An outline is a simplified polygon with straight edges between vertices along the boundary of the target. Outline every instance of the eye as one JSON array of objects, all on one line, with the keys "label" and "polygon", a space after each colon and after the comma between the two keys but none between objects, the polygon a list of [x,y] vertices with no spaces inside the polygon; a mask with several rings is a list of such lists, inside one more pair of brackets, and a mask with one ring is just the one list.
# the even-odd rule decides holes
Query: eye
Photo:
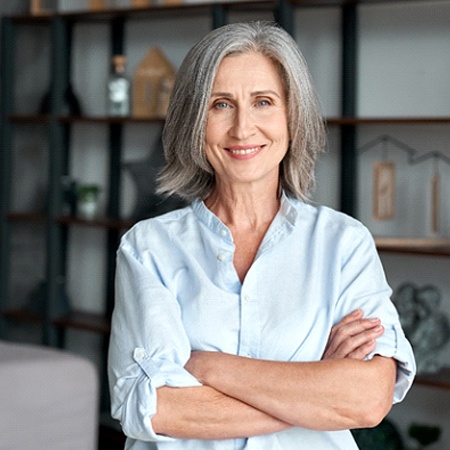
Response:
[{"label": "eye", "polygon": [[230,106],[228,102],[224,101],[218,101],[214,103],[213,106],[214,109],[225,109],[229,107]]},{"label": "eye", "polygon": [[263,107],[269,106],[273,103],[268,99],[261,99],[256,101],[256,106]]}]

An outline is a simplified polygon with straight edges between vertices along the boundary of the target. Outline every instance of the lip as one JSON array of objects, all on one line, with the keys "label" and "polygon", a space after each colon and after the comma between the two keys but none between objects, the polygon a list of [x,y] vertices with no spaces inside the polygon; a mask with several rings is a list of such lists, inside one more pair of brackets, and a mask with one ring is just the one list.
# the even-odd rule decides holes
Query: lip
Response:
[{"label": "lip", "polygon": [[236,145],[225,148],[232,157],[239,159],[248,159],[254,157],[266,146],[262,145],[249,144],[251,145]]}]

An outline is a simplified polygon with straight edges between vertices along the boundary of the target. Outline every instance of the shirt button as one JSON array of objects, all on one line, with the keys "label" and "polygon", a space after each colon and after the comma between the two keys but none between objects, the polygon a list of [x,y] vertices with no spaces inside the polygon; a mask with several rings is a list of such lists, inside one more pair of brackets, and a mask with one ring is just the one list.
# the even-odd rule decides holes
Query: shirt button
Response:
[{"label": "shirt button", "polygon": [[221,236],[224,237],[227,235],[227,231],[224,229],[223,228],[220,232]]},{"label": "shirt button", "polygon": [[146,353],[144,349],[140,348],[139,348],[135,350],[134,355],[134,356],[137,361],[141,361],[145,359]]},{"label": "shirt button", "polygon": [[244,298],[245,301],[250,302],[251,301],[251,297],[247,295],[245,295]]},{"label": "shirt button", "polygon": [[224,260],[226,256],[225,253],[220,253],[217,255],[217,259],[220,261],[223,261]]}]

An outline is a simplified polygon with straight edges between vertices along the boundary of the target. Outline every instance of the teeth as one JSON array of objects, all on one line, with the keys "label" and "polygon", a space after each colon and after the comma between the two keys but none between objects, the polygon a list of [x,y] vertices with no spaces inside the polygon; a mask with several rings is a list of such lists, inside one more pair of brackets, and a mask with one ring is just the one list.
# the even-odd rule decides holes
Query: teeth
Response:
[{"label": "teeth", "polygon": [[232,154],[239,155],[245,155],[256,152],[260,147],[254,147],[256,148],[252,148],[243,150],[234,150],[230,149],[230,151]]}]

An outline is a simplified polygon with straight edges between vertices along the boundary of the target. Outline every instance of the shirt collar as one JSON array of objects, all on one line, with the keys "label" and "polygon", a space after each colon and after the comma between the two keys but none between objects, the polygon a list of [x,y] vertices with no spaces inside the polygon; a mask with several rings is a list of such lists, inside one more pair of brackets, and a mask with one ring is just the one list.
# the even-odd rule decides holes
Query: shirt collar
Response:
[{"label": "shirt collar", "polygon": [[[227,226],[213,213],[207,208],[203,200],[197,198],[191,205],[196,216],[206,227],[222,238],[232,243],[233,241],[231,233]],[[287,196],[283,190],[281,198],[280,209],[274,220],[278,226],[286,224],[288,228],[294,227],[298,219],[298,211],[295,205],[296,200]]]}]

